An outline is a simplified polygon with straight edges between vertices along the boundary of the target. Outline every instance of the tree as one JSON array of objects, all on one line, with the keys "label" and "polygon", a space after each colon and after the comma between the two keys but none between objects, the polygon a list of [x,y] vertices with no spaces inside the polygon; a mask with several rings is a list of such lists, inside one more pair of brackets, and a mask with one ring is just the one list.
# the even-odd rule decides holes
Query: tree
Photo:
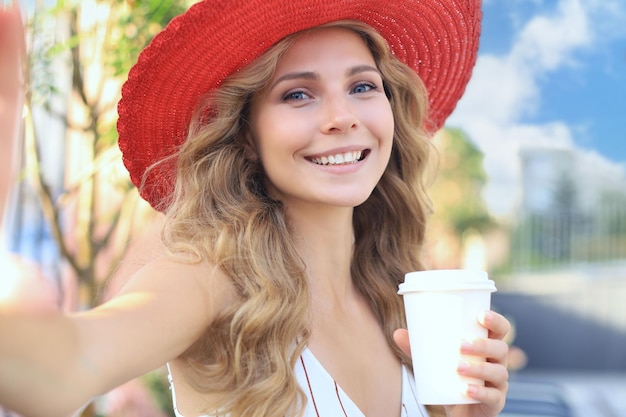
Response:
[{"label": "tree", "polygon": [[[181,0],[157,1],[93,1],[75,2],[59,1],[53,10],[37,12],[31,26],[32,43],[30,88],[27,97],[27,105],[31,110],[27,122],[26,137],[29,173],[44,214],[62,257],[77,277],[83,296],[82,304],[90,307],[99,302],[99,287],[107,281],[125,250],[139,212],[149,212],[142,203],[120,164],[121,160],[116,144],[115,111],[121,85],[130,67],[137,59],[139,52],[170,19],[186,8]],[[41,151],[42,135],[32,118],[32,108],[41,105],[49,115],[62,121],[68,132],[61,142],[65,149],[66,180],[64,190],[55,190],[48,182],[41,165],[59,162],[49,160]],[[60,40],[41,42],[39,37],[47,36],[42,28],[52,22],[58,25],[66,24],[67,31]],[[53,64],[65,63],[66,74],[70,74],[69,88],[62,86],[63,70],[53,70]],[[59,95],[67,97],[66,104],[59,106]],[[106,265],[101,265],[103,257],[107,259]]]},{"label": "tree", "polygon": [[439,149],[436,180],[430,190],[430,195],[435,209],[431,219],[430,235],[432,240],[444,242],[445,254],[441,251],[435,256],[447,257],[449,261],[434,260],[457,268],[461,253],[464,236],[469,232],[483,233],[496,224],[488,212],[482,196],[482,191],[487,181],[487,177],[483,167],[483,154],[471,141],[467,135],[461,130],[447,128],[438,133],[435,139]]},{"label": "tree", "polygon": [[442,143],[440,157],[440,165],[436,181],[431,191],[431,195],[435,205],[436,218],[445,219],[451,226],[456,234],[460,236],[468,229],[483,231],[494,223],[488,212],[482,196],[482,190],[486,183],[487,177],[483,167],[483,154],[470,140],[464,132],[458,129],[446,129],[441,136]]}]

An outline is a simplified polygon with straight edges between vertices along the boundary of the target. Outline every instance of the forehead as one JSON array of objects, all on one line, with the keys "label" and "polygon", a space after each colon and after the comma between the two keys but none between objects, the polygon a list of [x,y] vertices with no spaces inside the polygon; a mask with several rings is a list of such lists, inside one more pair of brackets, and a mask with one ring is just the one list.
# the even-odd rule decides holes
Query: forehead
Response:
[{"label": "forehead", "polygon": [[363,37],[350,29],[338,27],[319,28],[306,31],[297,35],[290,46],[279,61],[276,70],[276,74],[296,68],[313,66],[317,63],[326,62],[336,62],[361,64],[365,63],[375,65],[373,55]]}]

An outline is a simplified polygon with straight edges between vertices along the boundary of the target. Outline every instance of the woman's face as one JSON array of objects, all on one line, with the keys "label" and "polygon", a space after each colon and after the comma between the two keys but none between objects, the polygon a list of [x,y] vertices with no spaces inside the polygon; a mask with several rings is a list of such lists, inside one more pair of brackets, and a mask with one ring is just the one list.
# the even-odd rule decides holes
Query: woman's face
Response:
[{"label": "woman's face", "polygon": [[389,161],[393,141],[394,123],[391,107],[383,88],[382,79],[369,49],[362,38],[350,30],[338,28],[325,28],[300,35],[280,60],[275,73],[264,93],[253,101],[251,117],[253,137],[266,174],[270,193],[288,205],[307,204],[343,207],[355,207],[366,200],[381,177]]}]

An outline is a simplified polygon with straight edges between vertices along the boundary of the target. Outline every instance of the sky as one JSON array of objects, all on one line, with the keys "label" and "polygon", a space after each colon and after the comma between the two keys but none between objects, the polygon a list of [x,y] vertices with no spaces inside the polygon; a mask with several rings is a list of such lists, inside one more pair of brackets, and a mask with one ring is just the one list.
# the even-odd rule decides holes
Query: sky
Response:
[{"label": "sky", "polygon": [[575,153],[580,163],[577,168],[581,177],[594,177],[601,181],[626,180],[626,0],[483,0],[483,24],[478,60],[464,96],[447,122],[447,126],[462,128],[485,155],[485,168],[489,180],[484,192],[485,201],[494,215],[506,216],[513,214],[519,202],[521,176],[519,150],[540,147],[568,149]]}]

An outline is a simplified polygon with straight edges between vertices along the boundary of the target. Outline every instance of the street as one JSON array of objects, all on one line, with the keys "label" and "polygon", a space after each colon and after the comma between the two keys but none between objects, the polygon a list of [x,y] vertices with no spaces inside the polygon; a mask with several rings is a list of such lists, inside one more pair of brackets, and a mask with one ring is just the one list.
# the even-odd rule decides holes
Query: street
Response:
[{"label": "street", "polygon": [[[527,403],[545,401],[550,395],[552,404],[551,410],[563,410],[563,407],[555,407],[557,395],[564,402],[567,408],[567,413],[551,413],[503,414],[503,416],[524,416],[601,417],[626,417],[626,373],[598,372],[565,372],[549,371],[537,372],[527,371],[511,375],[511,385],[510,389],[511,403],[507,404],[509,408],[519,401],[515,399],[526,395]],[[537,410],[542,409],[536,405]],[[537,390],[532,390],[533,385]],[[547,409],[544,405],[543,410]]]}]

